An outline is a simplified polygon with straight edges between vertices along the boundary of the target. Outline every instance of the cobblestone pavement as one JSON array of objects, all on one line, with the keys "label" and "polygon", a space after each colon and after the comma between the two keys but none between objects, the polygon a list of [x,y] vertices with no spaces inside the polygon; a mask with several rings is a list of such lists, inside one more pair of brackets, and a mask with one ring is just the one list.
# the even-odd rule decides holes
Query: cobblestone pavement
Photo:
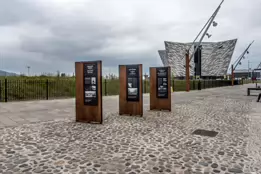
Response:
[{"label": "cobblestone pavement", "polygon": [[[107,99],[111,104],[106,111],[107,116],[103,125],[75,123],[73,117],[61,117],[57,120],[10,127],[0,128],[0,173],[82,173],[126,173],[130,174],[141,173],[175,173],[179,174],[202,173],[261,173],[261,143],[260,130],[261,103],[255,103],[256,96],[246,96],[246,88],[250,85],[211,89],[187,93],[173,93],[173,112],[154,112],[145,110],[144,117],[119,116],[117,112],[118,104],[115,96]],[[200,136],[191,134],[195,129],[203,129],[217,131],[217,137]],[[6,104],[4,113],[9,117],[11,112]],[[148,98],[145,98],[145,108],[148,108]],[[49,110],[45,110],[46,115],[50,115]],[[64,107],[60,104],[59,113]],[[40,112],[38,108],[31,113]],[[114,103],[116,109],[112,109]]]}]

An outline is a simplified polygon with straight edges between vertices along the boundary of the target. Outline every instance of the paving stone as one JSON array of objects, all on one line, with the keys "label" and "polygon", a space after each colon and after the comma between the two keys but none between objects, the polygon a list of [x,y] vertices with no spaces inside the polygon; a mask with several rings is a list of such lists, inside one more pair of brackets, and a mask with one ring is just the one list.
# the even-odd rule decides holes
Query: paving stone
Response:
[{"label": "paving stone", "polygon": [[28,168],[21,171],[23,172],[27,172],[31,170],[32,170],[32,168]]},{"label": "paving stone", "polygon": [[229,172],[238,173],[242,173],[244,172],[240,169],[234,168],[229,168],[228,170]]},{"label": "paving stone", "polygon": [[213,172],[216,173],[220,173],[220,170],[214,169]]},{"label": "paving stone", "polygon": [[13,162],[15,163],[13,164],[22,164],[28,161],[28,159],[21,159]]},{"label": "paving stone", "polygon": [[29,165],[27,164],[23,164],[18,166],[21,168],[26,167]]},{"label": "paving stone", "polygon": [[218,166],[218,164],[214,163],[212,164],[211,165],[212,168],[217,168]]},{"label": "paving stone", "polygon": [[199,162],[199,166],[200,165],[207,167],[209,164],[205,162]]},{"label": "paving stone", "polygon": [[223,171],[226,171],[226,168],[224,167],[219,168]]},{"label": "paving stone", "polygon": [[220,155],[224,155],[224,152],[219,151],[218,154]]},{"label": "paving stone", "polygon": [[[33,171],[36,173],[40,173],[44,172],[44,170],[40,168],[38,168]],[[54,170],[54,172],[55,172],[55,171]],[[56,172],[57,172],[57,171],[56,170]]]}]

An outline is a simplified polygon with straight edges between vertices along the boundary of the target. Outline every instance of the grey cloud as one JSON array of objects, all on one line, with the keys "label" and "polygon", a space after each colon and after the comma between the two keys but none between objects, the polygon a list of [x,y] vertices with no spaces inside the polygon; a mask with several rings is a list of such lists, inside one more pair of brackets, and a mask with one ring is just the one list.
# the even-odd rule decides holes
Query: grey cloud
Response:
[{"label": "grey cloud", "polygon": [[96,49],[102,46],[103,42],[99,40],[90,40],[82,38],[82,39],[73,38],[59,37],[55,37],[39,39],[37,38],[24,37],[22,41],[21,42],[21,47],[24,51],[41,53],[47,55],[61,56],[60,58],[62,59],[73,56],[73,55],[90,51],[94,49]]},{"label": "grey cloud", "polygon": [[151,62],[151,54],[157,55],[153,49],[148,52],[133,53],[130,55],[126,55],[123,53],[111,55],[101,55],[101,51],[110,47],[109,41],[112,41],[111,44],[116,44],[117,41],[118,51],[129,45],[121,45],[121,42],[123,42],[127,35],[131,38],[135,38],[138,30],[143,31],[139,27],[127,28],[129,29],[118,32],[114,32],[109,26],[100,24],[94,25],[86,23],[86,24],[73,23],[68,22],[60,25],[57,24],[49,28],[50,32],[52,33],[50,37],[44,38],[25,36],[21,38],[21,47],[24,51],[33,52],[39,52],[45,54],[47,58],[49,54],[50,55],[54,55],[56,59],[61,59],[61,61],[73,61],[78,59],[82,57],[88,57],[100,59],[104,61],[104,65],[108,66],[112,66],[118,63],[124,64],[124,63],[131,63],[138,62],[149,65]]},{"label": "grey cloud", "polygon": [[42,14],[40,9],[38,9],[35,5],[30,3],[26,0],[2,0],[0,3],[0,26],[7,25],[15,25],[22,22],[38,23],[42,23],[45,22],[45,18],[43,12]]},{"label": "grey cloud", "polygon": [[[141,3],[141,4],[126,0],[118,3],[116,1],[110,2],[119,5],[127,4],[123,7],[130,13],[124,17],[124,10],[117,12],[118,8],[111,6],[109,2],[102,6],[102,1],[91,1],[91,4],[85,4],[79,9],[73,9],[72,13],[68,13],[62,8],[54,7],[48,11],[48,5],[43,7],[35,0],[5,0],[0,2],[0,37],[1,35],[1,25],[11,26],[19,30],[25,30],[23,24],[25,23],[30,24],[29,27],[36,27],[36,29],[18,34],[19,44],[9,52],[4,54],[0,59],[5,59],[5,63],[1,68],[23,71],[26,64],[30,64],[35,72],[45,72],[58,70],[70,72],[74,71],[74,61],[87,60],[102,60],[105,67],[118,69],[118,64],[127,64],[142,63],[147,70],[149,66],[162,66],[157,50],[164,49],[164,40],[179,42],[191,42],[194,38],[220,1],[213,1],[205,0],[193,1],[189,0],[171,1],[166,5],[160,1]],[[227,40],[234,38],[238,38],[238,42],[235,50],[234,59],[242,52],[249,42],[253,39],[257,40],[251,49],[251,58],[257,61],[260,54],[259,50],[261,37],[259,30],[261,25],[260,20],[260,12],[261,5],[259,0],[246,1],[242,0],[225,1],[216,19],[219,23],[218,27],[210,30],[213,34],[213,41]],[[12,65],[13,60],[16,60],[17,65]],[[11,54],[11,52],[23,53],[25,54]]]}]

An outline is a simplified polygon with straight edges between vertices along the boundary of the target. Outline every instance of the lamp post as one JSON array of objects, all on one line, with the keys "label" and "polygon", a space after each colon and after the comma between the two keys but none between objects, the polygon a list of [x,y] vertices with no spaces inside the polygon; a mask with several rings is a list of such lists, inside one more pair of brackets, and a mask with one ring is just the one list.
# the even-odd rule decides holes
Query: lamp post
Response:
[{"label": "lamp post", "polygon": [[[237,66],[241,64],[241,60],[245,58],[245,54],[249,54],[249,51],[248,51],[252,44],[253,44],[254,40],[253,40],[244,51],[234,63],[235,65],[236,66],[232,66],[231,69],[231,73],[232,87],[234,82],[234,77],[233,75],[235,70]],[[249,77],[249,60],[248,62],[248,79]]]},{"label": "lamp post", "polygon": [[233,71],[234,67],[233,69],[233,63],[231,66],[231,85],[234,86],[234,69]]},{"label": "lamp post", "polygon": [[[221,6],[224,1],[225,0],[222,0],[222,2],[220,4],[211,16],[207,22],[201,30],[200,32],[196,37],[189,49],[187,49],[185,53],[186,61],[185,67],[186,69],[186,91],[189,92],[190,88],[190,69],[189,71],[190,66],[190,62],[195,53],[201,44],[201,43],[204,38],[206,34],[209,39],[211,36],[211,35],[207,33],[208,29],[210,28],[211,24],[215,27],[217,26],[217,22],[214,21],[215,18],[218,12],[221,7]],[[206,30],[204,31],[191,56],[189,56],[189,52],[191,48],[195,43],[195,42],[204,29]]]},{"label": "lamp post", "polygon": [[186,68],[186,91],[189,92],[190,90],[190,78],[189,65],[190,67],[189,62],[190,64],[189,55],[189,50],[187,50],[186,55],[186,66],[185,64]]}]

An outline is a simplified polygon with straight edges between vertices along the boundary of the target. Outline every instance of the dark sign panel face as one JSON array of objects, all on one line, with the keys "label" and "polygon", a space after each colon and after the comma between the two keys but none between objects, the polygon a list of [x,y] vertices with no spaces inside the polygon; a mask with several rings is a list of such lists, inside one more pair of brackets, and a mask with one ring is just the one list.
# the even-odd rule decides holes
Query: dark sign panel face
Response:
[{"label": "dark sign panel face", "polygon": [[94,106],[98,105],[98,92],[97,71],[98,73],[97,63],[85,63],[84,66],[84,101],[84,105],[89,105]]},{"label": "dark sign panel face", "polygon": [[156,79],[157,91],[156,89],[157,93],[157,98],[168,98],[168,90],[169,92],[168,85],[168,67],[163,67],[159,68],[156,68]]},{"label": "dark sign panel face", "polygon": [[128,65],[126,66],[127,82],[127,101],[139,101],[139,83],[139,66],[137,65]]}]

